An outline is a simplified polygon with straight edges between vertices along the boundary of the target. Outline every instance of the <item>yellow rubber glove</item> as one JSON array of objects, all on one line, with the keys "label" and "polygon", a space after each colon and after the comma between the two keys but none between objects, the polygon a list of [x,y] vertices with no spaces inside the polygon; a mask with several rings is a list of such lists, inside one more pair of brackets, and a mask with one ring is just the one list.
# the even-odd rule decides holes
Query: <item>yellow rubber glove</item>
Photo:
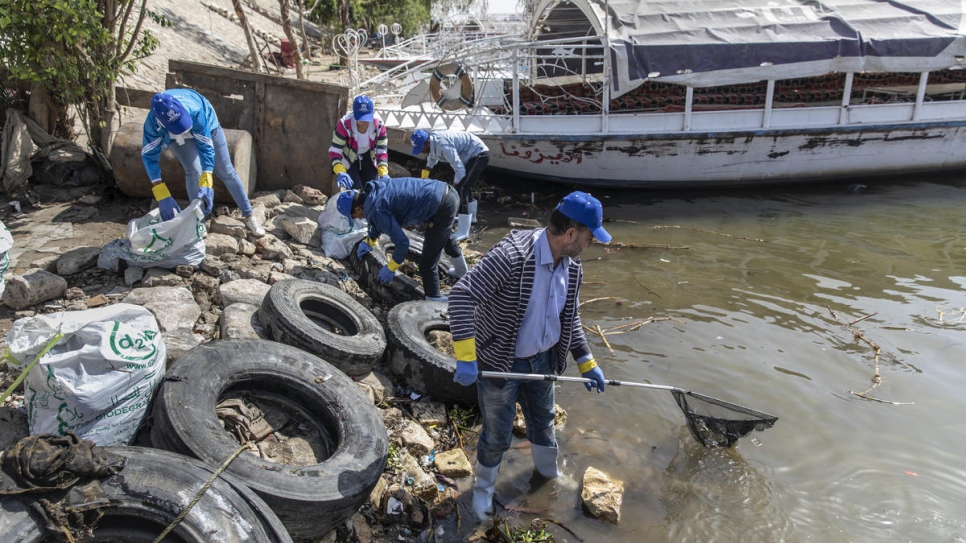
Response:
[{"label": "yellow rubber glove", "polygon": [[180,207],[171,195],[166,185],[162,182],[158,182],[152,186],[152,192],[158,202],[158,207],[159,213],[163,221],[171,220],[181,212]]},{"label": "yellow rubber glove", "polygon": [[380,165],[377,169],[378,171],[378,175],[380,178],[383,177],[388,177],[388,166],[384,165]]},{"label": "yellow rubber glove", "polygon": [[425,179],[428,178],[429,178],[430,172],[430,170],[428,169],[422,169],[421,174],[421,178]]},{"label": "yellow rubber glove", "polygon": [[155,198],[159,202],[167,198],[171,197],[169,190],[166,186],[164,182],[160,182],[152,185],[152,192]]},{"label": "yellow rubber glove", "polygon": [[397,263],[390,257],[387,262],[387,266],[390,271],[394,272],[398,269],[401,264],[402,263]]},{"label": "yellow rubber glove", "polygon": [[476,352],[475,337],[471,337],[466,339],[455,341],[453,343],[455,354],[455,358],[459,361],[475,361],[477,357]]},{"label": "yellow rubber glove", "polygon": [[597,365],[594,359],[592,358],[582,363],[578,364],[578,368],[583,378],[592,380],[595,383],[585,383],[585,386],[589,392],[596,386],[598,394],[605,391],[606,381],[603,372]]},{"label": "yellow rubber glove", "polygon": [[477,380],[479,371],[476,357],[475,338],[471,337],[463,340],[454,341],[454,348],[457,360],[456,369],[453,381],[466,387],[472,384]]},{"label": "yellow rubber glove", "polygon": [[214,194],[213,189],[213,178],[212,173],[207,171],[200,174],[198,185],[199,183],[199,190],[195,198],[201,199],[201,206],[203,214],[207,216],[212,211]]},{"label": "yellow rubber glove", "polygon": [[343,164],[340,162],[336,163],[333,167],[333,172],[336,176],[340,173],[346,173],[347,171]]}]

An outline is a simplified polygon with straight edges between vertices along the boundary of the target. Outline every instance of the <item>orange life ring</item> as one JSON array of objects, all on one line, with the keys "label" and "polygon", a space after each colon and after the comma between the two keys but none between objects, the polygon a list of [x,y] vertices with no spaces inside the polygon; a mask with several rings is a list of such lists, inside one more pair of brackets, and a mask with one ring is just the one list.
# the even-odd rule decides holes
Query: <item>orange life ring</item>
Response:
[{"label": "orange life ring", "polygon": [[[446,65],[439,65],[434,69],[430,83],[430,92],[433,100],[442,110],[458,110],[473,106],[475,100],[473,83],[469,75],[460,63],[451,63]],[[443,88],[443,80],[450,82],[452,77],[458,79],[460,84],[460,93],[459,98],[449,98],[443,95],[451,87]]]}]

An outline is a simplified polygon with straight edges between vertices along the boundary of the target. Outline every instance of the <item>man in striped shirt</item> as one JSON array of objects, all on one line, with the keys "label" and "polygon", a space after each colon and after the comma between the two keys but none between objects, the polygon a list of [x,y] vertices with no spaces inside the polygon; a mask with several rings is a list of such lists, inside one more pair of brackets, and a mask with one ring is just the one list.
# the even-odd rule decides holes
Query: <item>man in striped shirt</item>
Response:
[{"label": "man in striped shirt", "polygon": [[463,385],[476,383],[483,424],[477,447],[476,480],[471,504],[480,522],[493,513],[492,501],[496,477],[503,454],[510,447],[516,402],[520,403],[525,419],[535,467],[540,474],[550,479],[557,476],[557,446],[554,430],[554,391],[552,382],[477,378],[479,370],[517,373],[560,374],[566,369],[568,353],[573,357],[582,376],[595,382],[586,384],[588,390],[604,391],[605,380],[591,353],[583,332],[578,312],[582,267],[579,255],[595,239],[607,244],[612,238],[602,226],[602,205],[597,199],[586,193],[578,191],[565,196],[551,214],[548,228],[511,232],[487,253],[450,291],[448,306],[457,364],[454,381]]}]

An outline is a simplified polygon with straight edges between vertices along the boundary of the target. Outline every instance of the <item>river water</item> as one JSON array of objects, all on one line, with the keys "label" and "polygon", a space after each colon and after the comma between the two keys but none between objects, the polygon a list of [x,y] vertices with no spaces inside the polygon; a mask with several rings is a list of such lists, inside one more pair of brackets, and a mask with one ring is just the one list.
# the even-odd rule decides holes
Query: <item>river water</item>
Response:
[{"label": "river water", "polygon": [[[745,437],[732,449],[705,449],[688,434],[684,416],[669,390],[611,387],[603,394],[588,393],[580,383],[559,383],[558,402],[570,416],[559,436],[563,477],[538,489],[530,489],[531,463],[525,440],[509,452],[495,490],[498,502],[524,512],[521,517],[547,516],[564,524],[587,541],[630,542],[966,541],[966,459],[966,409],[966,234],[966,176],[890,182],[865,181],[868,187],[856,193],[846,182],[815,187],[678,193],[590,191],[604,202],[606,226],[615,239],[609,248],[597,244],[584,251],[585,282],[581,293],[583,325],[604,331],[607,343],[597,334],[588,334],[595,356],[609,379],[677,386],[780,417],[774,427]],[[580,510],[580,479],[591,465],[623,483],[624,495],[619,525],[596,521]],[[506,233],[504,218],[523,215],[521,207],[488,202],[490,223],[478,246],[486,248]],[[560,188],[528,211],[539,220],[567,188]],[[547,529],[560,541],[578,540],[552,523]]]}]

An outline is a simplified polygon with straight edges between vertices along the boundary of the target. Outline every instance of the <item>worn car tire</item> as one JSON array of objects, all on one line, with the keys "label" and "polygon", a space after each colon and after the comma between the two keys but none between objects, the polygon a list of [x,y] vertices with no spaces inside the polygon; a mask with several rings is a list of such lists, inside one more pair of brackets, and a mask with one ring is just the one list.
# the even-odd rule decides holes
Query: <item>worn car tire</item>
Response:
[{"label": "worn car tire", "polygon": [[196,457],[211,465],[219,465],[239,446],[221,425],[216,415],[216,405],[224,396],[241,392],[275,402],[298,414],[309,432],[316,432],[331,444],[320,463],[303,466],[285,465],[265,460],[253,454],[242,454],[226,470],[253,490],[272,508],[293,538],[317,539],[354,513],[365,501],[380,478],[388,455],[388,440],[384,423],[378,411],[359,386],[333,365],[301,349],[271,341],[239,339],[216,341],[195,347],[179,358],[167,373],[152,406],[153,423],[149,435],[154,446]]},{"label": "worn car tire", "polygon": [[319,356],[337,367],[349,376],[359,376],[368,373],[384,354],[387,343],[383,327],[371,312],[350,296],[335,286],[300,279],[288,279],[274,283],[265,297],[259,311],[259,317],[275,341],[294,346]]},{"label": "worn car tire", "polygon": [[[387,248],[390,255],[393,245],[387,236],[381,236],[374,248],[360,260],[356,254],[357,245],[353,247],[348,259],[348,266],[357,279],[357,281],[363,290],[379,303],[391,306],[402,302],[416,300],[423,300],[425,296],[423,291],[418,282],[402,273],[397,273],[390,283],[383,283],[378,278],[379,271],[388,263]],[[418,259],[418,255],[414,255],[411,249],[408,258]]]},{"label": "worn car tire", "polygon": [[[89,541],[94,542],[122,541],[132,543],[150,543],[176,518],[213,474],[214,468],[195,459],[171,452],[143,447],[104,447],[108,451],[127,457],[125,465],[120,472],[102,481],[101,486],[110,504]],[[190,543],[256,541],[291,543],[291,538],[277,517],[259,497],[234,477],[222,474],[165,539]],[[38,543],[59,540],[58,536],[47,531],[42,520],[17,498],[3,497],[0,501],[0,533],[5,543]]]},{"label": "worn car tire", "polygon": [[429,343],[426,335],[431,331],[449,331],[450,327],[446,304],[442,302],[412,301],[398,304],[389,311],[387,318],[387,327],[390,347],[389,364],[393,372],[406,380],[409,385],[418,390],[428,393],[436,399],[466,405],[477,405],[477,389],[475,385],[463,386],[453,381],[456,365],[456,359],[446,355]]}]

